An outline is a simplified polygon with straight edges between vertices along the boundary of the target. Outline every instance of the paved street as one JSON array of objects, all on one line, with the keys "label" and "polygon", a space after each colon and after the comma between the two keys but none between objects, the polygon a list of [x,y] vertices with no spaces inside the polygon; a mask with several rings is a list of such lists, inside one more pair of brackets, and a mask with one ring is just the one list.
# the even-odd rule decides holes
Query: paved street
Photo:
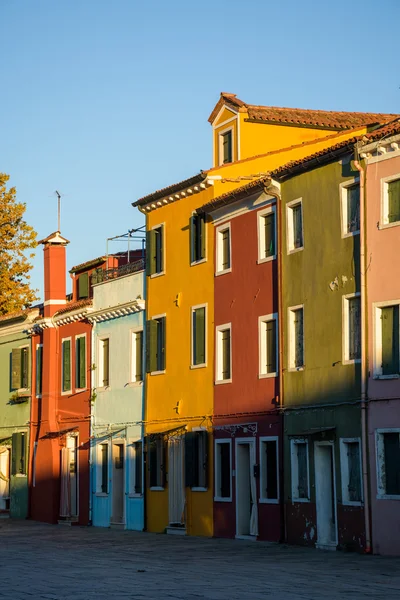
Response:
[{"label": "paved street", "polygon": [[314,550],[240,541],[203,539],[99,529],[43,525],[31,522],[14,522],[2,520],[0,524],[0,598],[11,600],[98,600],[157,599],[161,598],[227,600],[242,599],[312,600],[351,599],[400,599],[400,559],[361,556],[348,553],[326,553]]}]

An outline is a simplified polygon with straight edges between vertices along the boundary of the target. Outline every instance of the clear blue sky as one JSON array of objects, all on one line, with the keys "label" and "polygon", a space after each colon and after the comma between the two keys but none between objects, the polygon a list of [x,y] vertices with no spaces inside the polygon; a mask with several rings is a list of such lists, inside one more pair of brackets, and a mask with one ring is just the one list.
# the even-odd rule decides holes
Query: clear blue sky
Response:
[{"label": "clear blue sky", "polygon": [[[248,103],[309,108],[400,113],[400,62],[398,48],[400,0],[367,0],[363,2],[302,0],[193,1],[183,0],[0,0],[1,39],[0,170],[11,175],[11,184],[16,185],[19,199],[27,204],[26,220],[37,230],[40,239],[57,228],[56,189],[63,193],[61,233],[70,240],[67,268],[104,253],[107,238],[143,224],[143,217],[130,205],[135,199],[211,166],[211,130],[207,119],[221,91],[233,92]],[[42,291],[42,252],[38,247],[32,283]],[[121,243],[111,249],[123,250]]]}]

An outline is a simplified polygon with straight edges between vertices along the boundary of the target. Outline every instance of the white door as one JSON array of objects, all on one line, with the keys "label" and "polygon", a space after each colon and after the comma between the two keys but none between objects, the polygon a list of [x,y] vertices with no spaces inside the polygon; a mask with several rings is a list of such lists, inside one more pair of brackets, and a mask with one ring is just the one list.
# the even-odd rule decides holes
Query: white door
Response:
[{"label": "white door", "polygon": [[125,449],[123,443],[113,443],[113,457],[112,480],[112,514],[111,521],[114,523],[124,523],[124,508],[125,488],[124,484],[125,476],[124,478]]},{"label": "white door", "polygon": [[236,440],[236,533],[237,537],[258,536],[258,510],[256,488],[256,480],[254,476],[255,456],[255,440]]},{"label": "white door", "polygon": [[9,509],[10,498],[9,494],[10,490],[10,483],[9,479],[10,475],[10,448],[3,446],[0,449],[0,511],[8,511]]},{"label": "white door", "polygon": [[315,479],[316,489],[317,536],[317,547],[325,549],[335,549],[337,545],[337,529],[335,475],[334,446],[331,442],[316,442],[314,446]]},{"label": "white door", "polygon": [[169,504],[169,519],[170,525],[177,526],[184,526],[185,522],[185,494],[184,485],[183,462],[183,438],[181,437],[170,438],[168,442],[168,482]]}]

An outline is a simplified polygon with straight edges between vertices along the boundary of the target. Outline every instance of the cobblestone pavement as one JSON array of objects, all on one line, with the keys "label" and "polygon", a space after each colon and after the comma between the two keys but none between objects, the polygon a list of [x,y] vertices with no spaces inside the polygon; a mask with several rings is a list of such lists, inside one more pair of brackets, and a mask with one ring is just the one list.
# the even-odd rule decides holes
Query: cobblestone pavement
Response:
[{"label": "cobblestone pavement", "polygon": [[357,555],[349,553],[329,552],[271,544],[229,540],[206,539],[111,530],[106,529],[54,526],[28,522],[0,521],[0,599],[15,600],[103,600],[154,599],[261,600],[371,599],[400,600],[400,559]]}]

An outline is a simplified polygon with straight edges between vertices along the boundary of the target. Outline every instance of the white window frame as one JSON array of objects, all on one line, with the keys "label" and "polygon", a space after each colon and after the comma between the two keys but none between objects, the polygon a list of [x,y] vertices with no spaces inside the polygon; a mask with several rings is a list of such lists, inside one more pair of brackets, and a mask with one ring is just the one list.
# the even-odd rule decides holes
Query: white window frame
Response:
[{"label": "white window frame", "polygon": [[38,350],[40,348],[42,348],[42,379],[41,384],[42,382],[42,389],[43,387],[43,343],[38,343],[37,345],[36,343],[35,360],[35,397],[39,399],[42,398],[42,393],[38,394],[36,393],[37,389],[38,375],[38,360],[37,362]]},{"label": "white window frame", "polygon": [[[216,502],[232,502],[232,478],[233,474],[232,467],[232,439],[230,438],[215,439],[214,450],[215,461],[214,470],[214,487],[215,491],[214,500]],[[224,443],[229,443],[230,469],[230,497],[222,497],[216,494],[220,487],[220,467],[218,458],[219,454],[217,448],[217,446]]]},{"label": "white window frame", "polygon": [[[218,131],[218,166],[223,166],[227,164],[231,164],[236,161],[234,157],[235,155],[235,135],[233,126],[230,126]],[[223,161],[223,135],[229,132],[231,132],[231,140],[232,158],[231,162],[225,163]]]},{"label": "white window frame", "polygon": [[[110,351],[111,341],[110,335],[105,335],[97,338],[97,389],[101,391],[102,390],[109,390],[111,386],[110,387],[111,377],[111,355]],[[103,347],[103,342],[108,339],[109,343],[109,386],[103,386],[103,352],[104,354]]]},{"label": "white window frame", "polygon": [[[99,441],[96,445],[96,497],[108,497],[110,493],[110,480],[112,464],[112,456],[111,458],[112,447],[109,440],[107,441]],[[108,453],[107,455],[108,459],[107,482],[107,492],[103,492],[101,487],[102,475],[102,446],[107,444],[108,448]]]},{"label": "white window frame", "polygon": [[[216,327],[215,341],[216,347],[216,358],[215,365],[216,369],[215,376],[215,384],[226,384],[232,382],[232,323],[225,323],[227,324],[220,325]],[[230,330],[230,379],[222,379],[222,367],[223,363],[222,358],[222,332],[228,329]]]},{"label": "white window frame", "polygon": [[[340,194],[340,201],[341,223],[341,235],[342,239],[355,236],[360,234],[360,229],[353,232],[348,232],[347,229],[348,212],[347,197],[347,190],[352,187],[356,185],[360,185],[360,181],[359,177],[355,177],[351,179],[341,183],[339,186]],[[361,195],[360,197],[360,204],[361,202]]]},{"label": "white window frame", "polygon": [[398,433],[400,437],[400,428],[380,428],[375,430],[376,465],[377,481],[377,493],[376,498],[379,500],[400,500],[400,495],[386,494],[386,480],[385,476],[384,453],[384,441],[383,434],[388,433]]},{"label": "white window frame", "polygon": [[141,441],[142,447],[142,456],[143,458],[144,444],[144,440],[141,438],[129,440],[127,448],[128,448],[128,458],[129,462],[128,467],[129,484],[128,485],[128,497],[133,498],[139,498],[143,497],[144,485],[144,463],[142,459],[142,482],[141,480],[142,493],[135,492],[136,470],[137,461],[135,444]]},{"label": "white window frame", "polygon": [[[132,387],[142,386],[144,377],[145,366],[144,345],[144,329],[143,325],[130,329],[130,351],[129,355],[130,359],[129,380],[129,385]],[[142,374],[143,378],[137,382],[136,377],[136,334],[142,332],[142,370]]]},{"label": "white window frame", "polygon": [[[191,307],[190,317],[191,321],[191,330],[190,353],[190,368],[193,369],[203,368],[207,366],[208,353],[207,351],[208,329],[208,324],[207,320],[208,312],[208,303],[196,305]],[[194,340],[193,321],[193,317],[194,311],[201,308],[205,308],[205,362],[197,365],[194,364]]]},{"label": "white window frame", "polygon": [[[343,505],[352,506],[362,506],[364,501],[363,490],[363,479],[362,456],[361,438],[340,438],[340,455],[341,477],[342,503]],[[346,445],[350,443],[359,443],[359,457],[360,479],[360,491],[361,501],[350,501],[348,498],[348,489],[349,475],[347,451]]]},{"label": "white window frame", "polygon": [[[399,305],[399,311],[400,309],[400,299],[396,299],[377,303],[373,303],[373,375],[374,379],[379,379],[383,380],[392,379],[400,379],[400,374],[382,375],[382,336],[381,313],[381,309],[387,307]],[[399,371],[400,369],[400,363],[399,365]],[[400,337],[400,330],[399,335]]]},{"label": "white window frame", "polygon": [[[73,383],[72,378],[72,368],[73,356],[72,337],[61,338],[61,378],[60,376],[61,382],[61,395],[63,396],[72,394]],[[64,341],[70,341],[70,389],[63,391],[63,381],[64,373],[63,375],[64,355]]]},{"label": "white window frame", "polygon": [[[259,316],[258,321],[259,343],[259,379],[264,378],[272,378],[278,376],[279,366],[279,332],[278,313],[274,313],[267,315]],[[265,371],[265,367],[267,359],[266,330],[266,323],[271,321],[275,321],[276,341],[276,371],[269,373]]]},{"label": "white window frame", "polygon": [[[358,359],[349,359],[349,350],[350,346],[349,341],[349,300],[353,298],[361,298],[361,294],[358,292],[354,293],[348,294],[342,296],[342,365],[356,364],[361,363],[361,357]],[[361,341],[361,353],[362,351],[362,339]],[[360,327],[361,329],[361,322]]]},{"label": "white window frame", "polygon": [[166,274],[166,227],[165,222],[163,222],[155,225],[150,228],[151,231],[162,228],[162,242],[163,270],[158,273],[154,273],[150,275],[150,278],[156,278],[162,276]]},{"label": "white window frame", "polygon": [[[231,226],[231,222],[229,222],[224,224],[217,227],[215,232],[216,238],[216,268],[215,275],[217,276],[232,272],[232,243]],[[225,269],[222,268],[222,234],[227,230],[229,230],[229,267]]]},{"label": "white window frame", "polygon": [[[207,251],[208,229],[205,220],[204,234],[205,257],[201,259],[197,260],[193,260],[194,256],[194,248],[192,232],[190,231],[189,238],[190,236],[190,265],[195,266],[207,262],[207,255],[208,255]],[[193,211],[191,217],[198,216],[196,211]],[[190,220],[190,229],[192,226],[192,220]]]},{"label": "white window frame", "polygon": [[395,227],[400,225],[400,220],[389,224],[388,217],[389,209],[388,202],[389,204],[388,191],[388,184],[399,179],[400,179],[400,172],[395,174],[381,179],[381,206],[380,223],[379,225],[380,229]]},{"label": "white window frame", "polygon": [[[292,372],[296,372],[303,371],[305,367],[305,320],[304,315],[305,317],[304,304],[288,307],[288,371]],[[294,313],[301,308],[303,311],[303,366],[297,367],[295,365],[295,349],[296,345],[295,342],[294,319]]]},{"label": "white window frame", "polygon": [[[279,462],[279,436],[263,436],[259,438],[260,466],[260,493],[259,502],[267,504],[279,504],[280,500],[280,485]],[[267,498],[264,493],[265,487],[265,483],[264,478],[266,466],[265,463],[265,453],[263,450],[263,443],[275,441],[277,450],[276,455],[277,484],[277,498],[275,499]]]},{"label": "white window frame", "polygon": [[86,373],[85,376],[86,386],[83,388],[81,388],[74,386],[76,392],[80,392],[85,390],[88,389],[88,385],[87,362],[87,349],[88,351],[87,342],[87,337],[86,333],[82,333],[84,334],[79,334],[75,336],[75,343],[74,347],[75,353],[75,358],[74,362],[75,366],[75,375],[74,382],[76,385],[77,381],[77,362],[79,359],[76,349],[77,347],[77,340],[80,338],[85,338],[85,369]]},{"label": "white window frame", "polygon": [[[277,241],[277,226],[276,205],[272,205],[258,212],[257,217],[258,241],[258,258],[257,263],[260,264],[272,261],[276,259]],[[274,214],[275,247],[275,251],[274,255],[265,258],[265,233],[264,218],[270,214]]]},{"label": "white window frame", "polygon": [[[286,204],[286,223],[287,245],[287,253],[292,254],[303,250],[305,245],[304,234],[304,221],[303,198],[298,198],[292,201],[291,201]],[[301,206],[302,220],[302,238],[303,244],[300,248],[295,248],[294,243],[293,211],[294,208],[299,205]]]},{"label": "white window frame", "polygon": [[[291,460],[291,488],[292,502],[306,503],[310,503],[310,465],[309,444],[308,439],[302,438],[294,438],[290,440]],[[307,498],[298,498],[298,466],[296,446],[300,444],[306,444],[307,453],[307,474],[308,496]]]}]

